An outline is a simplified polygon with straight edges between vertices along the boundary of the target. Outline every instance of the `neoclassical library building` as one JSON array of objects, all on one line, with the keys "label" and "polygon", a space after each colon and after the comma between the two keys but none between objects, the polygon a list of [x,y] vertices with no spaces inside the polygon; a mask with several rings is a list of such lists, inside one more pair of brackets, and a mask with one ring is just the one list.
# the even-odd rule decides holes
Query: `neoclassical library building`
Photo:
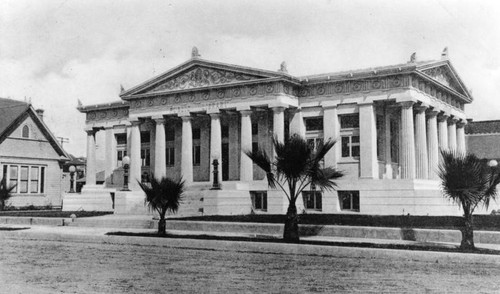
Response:
[{"label": "neoclassical library building", "polygon": [[[440,148],[465,151],[465,105],[472,102],[472,97],[449,60],[446,48],[436,61],[419,61],[413,53],[407,62],[391,66],[299,77],[290,75],[284,62],[276,72],[205,60],[194,47],[191,58],[184,63],[131,89],[122,89],[117,102],[93,105],[79,105],[77,110],[86,115],[87,149],[86,184],[81,193],[65,197],[63,209],[113,210],[117,213],[145,213],[144,196],[137,181],[147,182],[151,175],[185,179],[187,189],[179,215],[219,215],[258,213],[280,214],[286,212],[288,201],[282,191],[269,188],[263,172],[243,152],[261,147],[272,155],[272,136],[284,141],[290,134],[299,134],[314,146],[331,137],[338,142],[324,159],[324,166],[334,166],[346,175],[337,181],[338,188],[334,191],[307,188],[297,204],[300,213],[336,213],[438,215],[455,215],[461,213],[458,205],[449,202],[441,193],[437,172]],[[124,191],[123,158],[130,160],[128,185],[131,191]],[[96,160],[97,144],[104,160]],[[212,189],[214,180],[220,182],[220,189]],[[214,179],[214,159],[217,163],[217,179]]]}]

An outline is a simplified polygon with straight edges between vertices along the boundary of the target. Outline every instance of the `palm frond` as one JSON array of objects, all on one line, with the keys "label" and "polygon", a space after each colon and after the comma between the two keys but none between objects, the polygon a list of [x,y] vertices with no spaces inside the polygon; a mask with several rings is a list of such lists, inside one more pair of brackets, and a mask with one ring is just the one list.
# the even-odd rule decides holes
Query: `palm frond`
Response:
[{"label": "palm frond", "polygon": [[185,182],[181,178],[177,180],[173,180],[169,178],[165,177],[158,179],[152,175],[150,183],[143,183],[139,182],[139,185],[145,194],[145,204],[150,211],[157,211],[162,218],[167,212],[177,213],[179,207],[182,202]]},{"label": "palm frond", "polygon": [[255,149],[257,150],[247,150],[243,152],[258,166],[265,172],[269,187],[274,188],[276,187],[276,179],[272,169],[273,167],[273,163],[264,148],[259,147]]}]

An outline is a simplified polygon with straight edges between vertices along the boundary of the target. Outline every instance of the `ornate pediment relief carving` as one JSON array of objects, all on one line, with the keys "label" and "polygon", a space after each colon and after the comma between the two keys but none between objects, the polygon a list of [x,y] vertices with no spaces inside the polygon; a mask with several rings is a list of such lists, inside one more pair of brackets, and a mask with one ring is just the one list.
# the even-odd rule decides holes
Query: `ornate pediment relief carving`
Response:
[{"label": "ornate pediment relief carving", "polygon": [[453,75],[453,74],[447,66],[439,66],[441,67],[436,67],[424,70],[422,72],[442,84],[462,94],[464,94],[464,93],[459,83]]},{"label": "ornate pediment relief carving", "polygon": [[227,84],[259,79],[265,78],[265,77],[240,73],[236,72],[221,70],[205,67],[196,67],[196,68],[189,70],[167,80],[147,91],[148,93],[188,89]]}]

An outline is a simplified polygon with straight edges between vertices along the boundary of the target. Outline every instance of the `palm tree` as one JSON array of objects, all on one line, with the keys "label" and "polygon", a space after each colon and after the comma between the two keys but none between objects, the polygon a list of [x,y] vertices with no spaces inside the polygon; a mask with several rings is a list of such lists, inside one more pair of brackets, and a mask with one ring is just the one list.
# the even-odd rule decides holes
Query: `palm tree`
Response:
[{"label": "palm tree", "polygon": [[442,189],[445,196],[462,207],[464,214],[464,224],[461,229],[462,235],[461,248],[465,250],[471,250],[475,248],[473,237],[473,213],[477,206],[482,204],[487,208],[491,199],[495,199],[497,192],[496,187],[500,182],[500,174],[499,169],[495,166],[488,166],[485,160],[482,160],[473,154],[450,151],[441,151],[441,161],[438,170],[438,174],[442,182]]},{"label": "palm tree", "polygon": [[279,187],[285,194],[289,202],[285,220],[285,225],[283,237],[285,241],[294,242],[299,242],[298,218],[296,206],[296,201],[303,191],[309,186],[313,185],[322,189],[328,190],[332,190],[337,186],[333,180],[343,177],[343,173],[331,167],[325,168],[321,168],[323,158],[326,154],[334,145],[335,141],[329,140],[319,145],[316,149],[308,144],[306,140],[297,135],[293,135],[282,144],[275,136],[273,143],[275,154],[274,161],[269,157],[263,149],[259,148],[253,151],[245,151],[245,154],[256,164],[265,171],[269,187],[274,188]]},{"label": "palm tree", "polygon": [[4,210],[5,208],[5,202],[13,195],[11,194],[12,190],[18,185],[13,185],[10,187],[8,187],[6,181],[5,176],[0,182],[0,210]]},{"label": "palm tree", "polygon": [[160,179],[156,179],[153,174],[151,177],[150,183],[143,183],[139,182],[139,185],[146,195],[145,200],[145,204],[151,212],[157,211],[160,217],[158,225],[158,234],[162,235],[166,235],[166,225],[165,216],[167,212],[176,213],[182,200],[184,191],[184,182],[182,179],[174,180],[167,177],[163,177]]}]

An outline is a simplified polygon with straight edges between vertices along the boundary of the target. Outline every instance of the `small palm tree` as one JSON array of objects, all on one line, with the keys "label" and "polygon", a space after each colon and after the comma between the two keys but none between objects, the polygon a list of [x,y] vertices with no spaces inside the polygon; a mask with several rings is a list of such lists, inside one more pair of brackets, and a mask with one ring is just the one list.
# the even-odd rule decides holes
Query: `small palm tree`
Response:
[{"label": "small palm tree", "polygon": [[167,177],[163,177],[160,179],[156,179],[153,174],[151,177],[150,183],[143,183],[139,182],[139,185],[146,195],[145,200],[145,204],[151,212],[157,211],[160,217],[158,225],[158,234],[162,235],[166,235],[166,225],[165,216],[167,212],[176,213],[182,201],[184,190],[184,182],[182,179],[174,180]]},{"label": "small palm tree", "polygon": [[475,249],[473,237],[473,213],[478,205],[483,204],[487,208],[491,199],[495,199],[497,195],[496,187],[500,182],[500,174],[499,169],[495,166],[488,166],[487,162],[470,153],[465,154],[452,151],[441,151],[442,158],[438,170],[438,174],[442,182],[442,189],[445,196],[462,207],[464,214],[464,224],[461,229],[462,233],[461,249],[470,250]]},{"label": "small palm tree", "polygon": [[323,158],[334,145],[336,141],[328,140],[318,146],[315,151],[313,146],[309,145],[305,139],[297,135],[293,135],[282,144],[275,136],[273,143],[275,154],[274,161],[269,157],[263,149],[259,148],[253,151],[246,151],[245,154],[250,157],[252,161],[265,171],[269,187],[274,188],[279,187],[285,194],[289,202],[285,220],[284,237],[284,241],[295,242],[299,242],[298,218],[296,206],[297,199],[306,188],[313,185],[322,189],[329,190],[333,190],[336,186],[334,180],[343,176],[343,173],[331,167],[325,168],[321,168]]},{"label": "small palm tree", "polygon": [[13,185],[9,187],[7,185],[6,180],[4,177],[0,182],[0,210],[2,210],[2,212],[5,208],[5,204],[8,199],[11,198],[12,194],[11,194],[13,190],[18,185]]}]

